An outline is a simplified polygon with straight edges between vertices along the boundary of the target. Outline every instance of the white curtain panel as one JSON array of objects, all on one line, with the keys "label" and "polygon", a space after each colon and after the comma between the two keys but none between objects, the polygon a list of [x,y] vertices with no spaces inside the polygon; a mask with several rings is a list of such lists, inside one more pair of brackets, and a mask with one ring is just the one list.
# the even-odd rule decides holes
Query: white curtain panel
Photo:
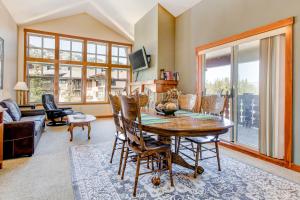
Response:
[{"label": "white curtain panel", "polygon": [[285,59],[285,34],[275,36],[266,38],[261,40],[260,47],[260,117],[260,126],[259,149],[260,153],[279,159],[284,159],[284,113],[285,91],[284,85],[285,81]]}]

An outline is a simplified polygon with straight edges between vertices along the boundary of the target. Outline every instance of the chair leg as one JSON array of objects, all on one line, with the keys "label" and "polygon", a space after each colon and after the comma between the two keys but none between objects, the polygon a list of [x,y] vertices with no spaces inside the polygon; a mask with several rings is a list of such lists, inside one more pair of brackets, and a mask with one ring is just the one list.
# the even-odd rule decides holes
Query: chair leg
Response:
[{"label": "chair leg", "polygon": [[172,154],[170,150],[167,154],[168,158],[168,165],[170,180],[172,188],[174,186],[172,172]]},{"label": "chair leg", "polygon": [[220,161],[219,152],[218,142],[215,142],[216,154],[218,165],[218,171],[221,171]]},{"label": "chair leg", "polygon": [[119,174],[120,176],[122,164],[124,154],[125,142],[124,140],[123,142],[121,152],[119,164],[118,176]]},{"label": "chair leg", "polygon": [[128,157],[129,151],[128,147],[126,150],[124,162],[123,167],[121,178],[122,181],[124,179],[124,175],[126,167]]},{"label": "chair leg", "polygon": [[110,163],[112,163],[113,158],[115,151],[117,142],[117,138],[116,136],[113,144],[113,147],[111,156]]},{"label": "chair leg", "polygon": [[177,143],[178,141],[177,146],[176,154],[180,153],[179,152],[181,140],[181,137],[178,137],[178,140]]},{"label": "chair leg", "polygon": [[202,160],[202,145],[200,144],[199,143],[200,147],[199,149],[200,153],[200,160]]},{"label": "chair leg", "polygon": [[200,148],[200,144],[197,144],[197,147],[195,159],[195,165],[194,178],[197,178],[197,171],[199,158]]},{"label": "chair leg", "polygon": [[148,155],[147,160],[147,169],[151,168],[150,167],[150,163],[149,165],[150,161],[150,157]]},{"label": "chair leg", "polygon": [[154,163],[153,156],[151,156],[151,162],[152,172],[154,169]]},{"label": "chair leg", "polygon": [[195,150],[194,147],[193,142],[191,142],[191,146],[193,150],[194,151],[192,151],[194,156],[196,156]]},{"label": "chair leg", "polygon": [[175,148],[175,152],[177,152],[178,144],[177,140],[178,142],[178,138],[179,137],[175,136],[175,146],[174,144]]},{"label": "chair leg", "polygon": [[138,155],[137,160],[136,167],[136,171],[135,180],[134,187],[133,196],[136,197],[136,193],[138,181],[139,174],[140,168],[140,155]]}]

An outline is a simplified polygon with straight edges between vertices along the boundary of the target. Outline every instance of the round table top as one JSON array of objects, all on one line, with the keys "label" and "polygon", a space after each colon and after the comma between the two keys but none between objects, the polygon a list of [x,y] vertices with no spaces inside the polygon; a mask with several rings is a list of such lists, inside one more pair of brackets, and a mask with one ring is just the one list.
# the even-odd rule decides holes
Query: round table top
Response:
[{"label": "round table top", "polygon": [[87,122],[91,122],[96,120],[96,117],[92,115],[84,114],[83,116],[85,116],[85,118],[75,117],[78,116],[82,116],[82,115],[75,114],[73,115],[68,115],[68,122],[71,123],[80,123]]},{"label": "round table top", "polygon": [[164,136],[191,136],[189,137],[199,136],[216,135],[226,133],[228,129],[233,127],[233,123],[229,120],[224,118],[214,119],[201,119],[193,118],[189,116],[164,116],[158,115],[153,112],[142,112],[162,119],[166,119],[170,122],[160,123],[146,124],[142,124],[143,130]]}]

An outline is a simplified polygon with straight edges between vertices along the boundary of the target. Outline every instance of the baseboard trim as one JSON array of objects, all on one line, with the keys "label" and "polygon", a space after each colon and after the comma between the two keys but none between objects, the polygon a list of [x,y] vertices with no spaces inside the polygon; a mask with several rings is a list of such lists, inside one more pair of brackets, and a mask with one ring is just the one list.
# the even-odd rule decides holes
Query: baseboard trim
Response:
[{"label": "baseboard trim", "polygon": [[112,115],[99,115],[101,116],[96,116],[96,118],[112,118],[114,116]]},{"label": "baseboard trim", "polygon": [[258,152],[254,150],[247,148],[246,147],[221,141],[220,144],[220,145],[233,150],[243,153],[256,158],[272,163],[280,166],[285,167],[286,163],[284,160],[281,160],[269,157]]},{"label": "baseboard trim", "polygon": [[295,171],[300,172],[300,165],[297,165],[293,163],[291,166],[291,169]]},{"label": "baseboard trim", "polygon": [[277,165],[294,171],[299,172],[300,172],[300,165],[297,165],[293,163],[290,164],[283,160],[281,160],[269,157],[260,153],[256,151],[239,145],[221,141],[220,144],[222,146],[226,148],[249,155],[249,156],[257,158]]}]

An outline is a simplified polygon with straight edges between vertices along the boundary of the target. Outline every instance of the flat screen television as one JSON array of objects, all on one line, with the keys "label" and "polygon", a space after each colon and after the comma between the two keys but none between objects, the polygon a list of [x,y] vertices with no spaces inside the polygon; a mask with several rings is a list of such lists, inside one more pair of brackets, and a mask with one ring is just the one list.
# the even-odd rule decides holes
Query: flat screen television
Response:
[{"label": "flat screen television", "polygon": [[129,59],[131,64],[133,68],[133,71],[138,71],[143,70],[149,68],[150,60],[150,56],[146,54],[145,48],[143,46],[143,48],[136,51],[129,55]]}]

